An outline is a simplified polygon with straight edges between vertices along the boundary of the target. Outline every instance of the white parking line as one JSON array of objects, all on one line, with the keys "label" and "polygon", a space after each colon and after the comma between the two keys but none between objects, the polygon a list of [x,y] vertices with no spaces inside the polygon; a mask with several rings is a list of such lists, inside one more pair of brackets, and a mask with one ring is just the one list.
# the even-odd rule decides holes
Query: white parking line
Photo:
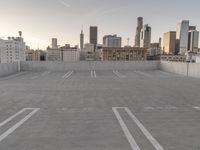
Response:
[{"label": "white parking line", "polygon": [[12,120],[16,117],[21,114],[25,111],[28,109],[26,109],[25,108],[21,110],[15,114],[4,121],[0,123],[0,127],[4,126],[6,124]]},{"label": "white parking line", "polygon": [[117,77],[122,78],[126,78],[126,76],[121,74],[119,71],[115,70],[113,70],[113,72]]},{"label": "white parking line", "polygon": [[71,71],[67,72],[64,76],[61,77],[65,79],[66,79],[70,77],[73,73],[75,71]]},{"label": "white parking line", "polygon": [[43,72],[41,76],[45,76],[51,73],[49,71],[45,71],[44,74]]},{"label": "white parking line", "polygon": [[[34,110],[27,115],[21,120],[9,129],[2,134],[0,136],[0,142],[1,142],[8,136],[12,133],[23,124],[29,119],[38,111],[39,111],[39,108],[28,108],[26,109],[27,108],[23,109],[19,112],[18,112],[19,114],[16,113],[13,118],[13,116],[9,117],[12,118],[7,120],[9,121],[5,121],[3,122],[7,122],[7,123],[20,114],[26,110],[32,110],[30,109]],[[4,125],[5,125],[5,123],[1,123]]]},{"label": "white parking line", "polygon": [[192,108],[195,108],[193,109],[200,110],[200,107],[198,106],[196,106]]},{"label": "white parking line", "polygon": [[94,76],[94,78],[98,78],[97,77],[95,69],[93,72]]},{"label": "white parking line", "polygon": [[9,75],[11,76],[1,78],[2,80],[6,80],[20,76],[26,74],[28,72],[21,72],[13,75]]},{"label": "white parking line", "polygon": [[136,117],[137,116],[133,115],[133,113],[129,110],[130,109],[126,107],[122,108],[125,109],[125,110],[131,118],[136,124],[140,129],[146,137],[151,143],[154,147],[156,150],[164,150],[164,149],[159,143],[150,133],[142,124]]},{"label": "white parking line", "polygon": [[95,77],[93,75],[93,71],[91,71],[91,78]]},{"label": "white parking line", "polygon": [[38,75],[30,78],[33,80],[36,79],[40,77],[40,75]]},{"label": "white parking line", "polygon": [[156,108],[152,107],[144,107],[144,109],[149,110],[154,110]]},{"label": "white parking line", "polygon": [[132,149],[133,150],[140,150],[140,149],[135,140],[131,134],[128,128],[121,117],[117,109],[119,109],[117,107],[113,107],[112,109],[116,117],[117,118],[120,125],[129,143]]},{"label": "white parking line", "polygon": [[97,71],[93,70],[91,72],[91,78],[97,78],[96,72]]},{"label": "white parking line", "polygon": [[51,73],[50,71],[46,71],[41,74],[31,77],[32,80],[36,79],[40,77],[43,77]]}]

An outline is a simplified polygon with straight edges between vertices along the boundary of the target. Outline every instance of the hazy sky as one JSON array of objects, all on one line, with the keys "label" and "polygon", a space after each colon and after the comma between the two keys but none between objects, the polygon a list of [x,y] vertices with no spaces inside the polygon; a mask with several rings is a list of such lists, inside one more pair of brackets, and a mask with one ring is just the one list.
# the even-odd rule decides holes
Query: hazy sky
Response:
[{"label": "hazy sky", "polygon": [[171,30],[175,30],[177,21],[183,19],[189,19],[192,25],[197,25],[197,29],[200,29],[200,0],[0,0],[0,37],[17,36],[19,30],[23,31],[23,36],[27,44],[28,45],[36,49],[39,45],[39,48],[46,49],[46,46],[50,45],[50,39],[53,37],[57,38],[60,45],[69,43],[73,45],[79,44],[79,36],[82,24],[84,28],[85,38],[85,42],[88,42],[89,34],[89,25],[97,25],[99,29],[99,43],[102,43],[102,36],[106,34],[117,34],[123,38],[123,44],[127,43],[127,38],[131,38],[131,45],[134,45],[134,38],[136,27],[136,18],[140,16],[144,17],[144,22],[152,27],[152,42],[158,41],[158,38],[162,36],[164,32]]}]

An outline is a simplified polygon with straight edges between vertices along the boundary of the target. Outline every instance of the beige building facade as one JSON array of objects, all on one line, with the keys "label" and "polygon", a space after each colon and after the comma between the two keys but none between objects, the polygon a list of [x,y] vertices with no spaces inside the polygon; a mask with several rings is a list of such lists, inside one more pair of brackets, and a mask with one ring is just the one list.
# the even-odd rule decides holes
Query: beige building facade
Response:
[{"label": "beige building facade", "polygon": [[176,54],[176,33],[175,31],[172,31],[164,33],[163,38],[163,50],[164,54]]}]

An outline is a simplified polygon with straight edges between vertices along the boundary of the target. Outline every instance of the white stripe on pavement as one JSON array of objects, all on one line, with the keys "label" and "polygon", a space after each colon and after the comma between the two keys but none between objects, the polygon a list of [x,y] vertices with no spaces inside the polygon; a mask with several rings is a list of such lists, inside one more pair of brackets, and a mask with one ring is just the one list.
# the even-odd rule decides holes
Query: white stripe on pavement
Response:
[{"label": "white stripe on pavement", "polygon": [[36,75],[38,76],[35,76],[31,78],[32,80],[36,79],[40,77],[40,75]]},{"label": "white stripe on pavement", "polygon": [[156,150],[164,150],[164,149],[159,143],[150,133],[142,124],[136,117],[137,116],[133,115],[133,113],[128,109],[130,108],[124,107],[125,110],[131,118],[136,124],[140,129],[146,137],[152,144]]},{"label": "white stripe on pavement", "polygon": [[67,79],[68,78],[72,75],[74,71],[70,71],[68,72],[63,76],[61,77]]},{"label": "white stripe on pavement", "polygon": [[112,109],[121,127],[130,145],[132,149],[133,150],[140,150],[140,149],[135,140],[131,134],[128,128],[121,117],[117,109],[119,109],[117,107],[113,107]]},{"label": "white stripe on pavement", "polygon": [[71,71],[66,77],[65,75],[65,79],[67,79],[72,75],[74,71]]},{"label": "white stripe on pavement", "polygon": [[93,72],[94,78],[98,78],[97,77],[95,69]]},{"label": "white stripe on pavement", "polygon": [[91,71],[91,78],[94,78],[93,73],[93,71]]},{"label": "white stripe on pavement", "polygon": [[45,76],[51,73],[49,71],[45,71],[44,74],[43,72],[41,76]]},{"label": "white stripe on pavement", "polygon": [[28,72],[19,72],[21,73],[14,74],[6,77],[2,77],[1,80],[6,80],[10,79],[23,75],[27,73]]},{"label": "white stripe on pavement", "polygon": [[8,136],[12,133],[23,124],[29,119],[38,111],[39,111],[39,108],[34,108],[33,111],[26,116],[24,117],[26,118],[24,118],[17,123],[5,132],[4,133],[0,135],[0,142],[1,142]]},{"label": "white stripe on pavement", "polygon": [[200,107],[198,106],[196,106],[192,108],[195,108],[193,109],[200,110]]},{"label": "white stripe on pavement", "polygon": [[16,117],[21,114],[28,109],[25,108],[21,110],[15,114],[4,121],[0,123],[0,127],[4,126],[6,124],[12,120]]},{"label": "white stripe on pavement", "polygon": [[91,78],[97,78],[96,71],[95,70],[91,70]]},{"label": "white stripe on pavement", "polygon": [[126,76],[121,74],[119,71],[115,70],[113,70],[113,72],[117,77],[122,78],[126,78]]}]

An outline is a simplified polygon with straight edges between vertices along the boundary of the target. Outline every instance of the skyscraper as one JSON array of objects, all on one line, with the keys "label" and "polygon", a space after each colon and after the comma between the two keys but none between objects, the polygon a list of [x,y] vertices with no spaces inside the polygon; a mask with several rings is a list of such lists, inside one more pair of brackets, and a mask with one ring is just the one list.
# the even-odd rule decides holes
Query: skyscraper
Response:
[{"label": "skyscraper", "polygon": [[57,42],[57,38],[52,38],[52,47],[53,49],[58,48]]},{"label": "skyscraper", "polygon": [[175,48],[176,42],[176,32],[174,31],[171,31],[164,33],[163,38],[163,50],[165,54],[176,54]]},{"label": "skyscraper", "polygon": [[140,47],[140,34],[143,27],[143,18],[142,17],[138,17],[137,20],[137,25],[135,39],[135,47]]},{"label": "skyscraper", "polygon": [[178,21],[177,28],[176,36],[177,42],[177,46],[176,48],[180,54],[185,54],[187,52],[188,48],[188,38],[189,24],[189,20],[183,20],[179,22]]},{"label": "skyscraper", "polygon": [[199,37],[199,33],[196,29],[194,30],[190,30],[188,36],[188,51],[193,52],[198,52]]},{"label": "skyscraper", "polygon": [[90,43],[93,44],[94,44],[94,49],[95,51],[98,41],[98,37],[97,39],[98,35],[98,27],[96,26],[90,26]]},{"label": "skyscraper", "polygon": [[103,37],[103,46],[108,47],[121,47],[122,39],[121,37],[117,37],[117,35],[107,35]]},{"label": "skyscraper", "polygon": [[84,36],[83,29],[81,30],[80,39],[80,49],[83,50],[84,46]]},{"label": "skyscraper", "polygon": [[149,47],[150,49],[151,39],[151,27],[147,24],[145,25],[144,25],[141,31],[140,36],[140,47],[143,47],[148,49]]}]

